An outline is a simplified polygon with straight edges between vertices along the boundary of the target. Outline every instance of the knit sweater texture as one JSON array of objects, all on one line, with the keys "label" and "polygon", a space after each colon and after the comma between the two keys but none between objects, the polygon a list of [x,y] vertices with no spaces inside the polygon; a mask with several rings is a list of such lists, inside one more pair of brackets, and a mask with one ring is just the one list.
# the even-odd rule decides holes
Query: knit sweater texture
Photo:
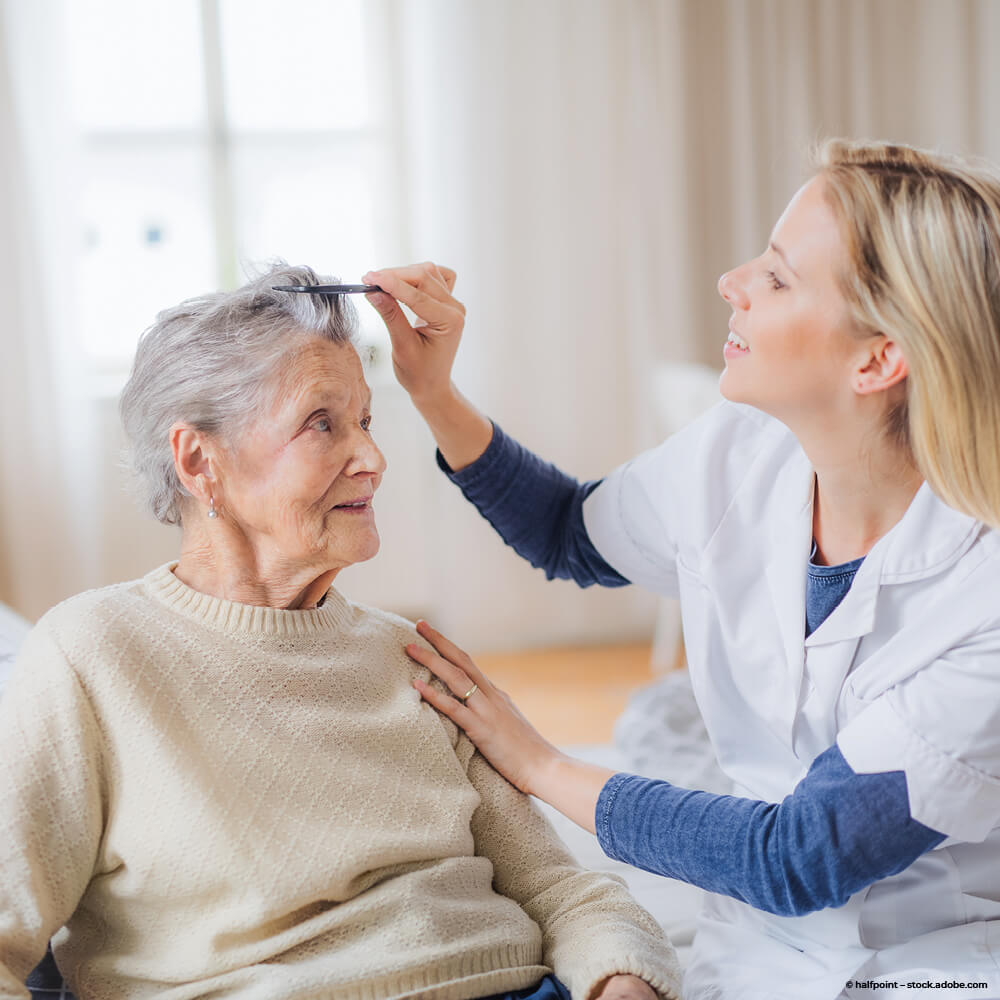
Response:
[{"label": "knit sweater texture", "polygon": [[659,926],[613,876],[581,870],[531,802],[495,773],[453,724],[419,699],[410,681],[430,675],[403,653],[404,644],[419,640],[411,624],[391,614],[353,604],[332,589],[317,610],[290,611],[238,604],[199,593],[179,581],[168,563],[140,580],[78,595],[50,611],[26,639],[0,707],[0,998],[28,998],[23,982],[53,934],[56,958],[80,1000],[186,1000],[194,998],[383,1000],[394,996],[462,1000],[529,986],[553,969],[579,1000],[610,973],[635,973],[666,997],[678,996],[680,975],[673,951]]}]

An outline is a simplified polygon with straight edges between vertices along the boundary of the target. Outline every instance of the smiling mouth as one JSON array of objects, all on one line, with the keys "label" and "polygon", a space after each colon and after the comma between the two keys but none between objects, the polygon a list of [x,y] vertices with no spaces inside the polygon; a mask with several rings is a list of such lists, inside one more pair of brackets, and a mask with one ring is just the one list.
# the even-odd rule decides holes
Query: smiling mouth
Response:
[{"label": "smiling mouth", "polygon": [[368,496],[354,501],[347,502],[334,506],[332,510],[359,511],[370,509],[372,496]]},{"label": "smiling mouth", "polygon": [[730,330],[727,340],[727,343],[732,345],[742,351],[750,351],[746,341],[732,330]]}]

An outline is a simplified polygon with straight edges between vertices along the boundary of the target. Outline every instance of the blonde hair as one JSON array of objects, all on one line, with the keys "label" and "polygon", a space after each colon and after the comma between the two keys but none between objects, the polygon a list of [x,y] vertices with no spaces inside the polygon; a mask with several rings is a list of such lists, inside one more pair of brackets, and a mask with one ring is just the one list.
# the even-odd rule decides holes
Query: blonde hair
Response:
[{"label": "blonde hair", "polygon": [[847,246],[849,266],[841,281],[852,317],[864,331],[884,333],[899,344],[908,365],[904,402],[890,413],[890,429],[910,451],[918,469],[942,501],[1000,530],[1000,173],[997,169],[902,145],[830,139],[816,157],[828,201],[838,219]]}]

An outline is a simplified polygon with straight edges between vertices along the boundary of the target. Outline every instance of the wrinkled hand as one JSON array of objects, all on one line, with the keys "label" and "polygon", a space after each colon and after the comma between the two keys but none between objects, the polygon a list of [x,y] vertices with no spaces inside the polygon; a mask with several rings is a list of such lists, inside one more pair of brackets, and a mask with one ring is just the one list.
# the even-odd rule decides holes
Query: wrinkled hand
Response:
[{"label": "wrinkled hand", "polygon": [[[465,306],[452,295],[456,279],[455,271],[426,261],[421,264],[370,271],[363,276],[365,283],[378,285],[384,292],[369,293],[366,297],[383,319],[391,338],[393,367],[397,378],[416,403],[436,398],[450,389],[452,367],[465,323]],[[409,307],[421,321],[412,327],[399,305],[400,301]]]},{"label": "wrinkled hand", "polygon": [[614,975],[604,981],[591,996],[591,1000],[658,1000],[657,993],[644,981],[632,975]]},{"label": "wrinkled hand", "polygon": [[523,716],[506,694],[497,688],[477,667],[468,655],[422,620],[417,625],[418,632],[437,652],[432,652],[415,643],[405,646],[407,654],[434,674],[444,683],[454,697],[448,695],[420,680],[414,680],[414,686],[424,699],[462,728],[480,751],[503,776],[524,793],[535,794],[536,777],[563,755],[544,739]]}]

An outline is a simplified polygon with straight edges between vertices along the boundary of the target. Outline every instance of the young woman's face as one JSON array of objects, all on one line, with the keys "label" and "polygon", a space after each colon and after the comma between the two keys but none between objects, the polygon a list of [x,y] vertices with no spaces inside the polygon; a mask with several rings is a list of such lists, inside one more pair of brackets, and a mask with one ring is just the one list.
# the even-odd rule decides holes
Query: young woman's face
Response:
[{"label": "young woman's face", "polygon": [[850,395],[850,373],[867,348],[852,331],[845,302],[837,284],[837,276],[846,261],[846,253],[836,220],[823,195],[823,179],[817,176],[798,191],[778,221],[765,253],[720,277],[717,289],[732,308],[730,336],[724,350],[726,368],[720,381],[720,390],[727,399],[750,404],[786,422],[836,410]]}]

